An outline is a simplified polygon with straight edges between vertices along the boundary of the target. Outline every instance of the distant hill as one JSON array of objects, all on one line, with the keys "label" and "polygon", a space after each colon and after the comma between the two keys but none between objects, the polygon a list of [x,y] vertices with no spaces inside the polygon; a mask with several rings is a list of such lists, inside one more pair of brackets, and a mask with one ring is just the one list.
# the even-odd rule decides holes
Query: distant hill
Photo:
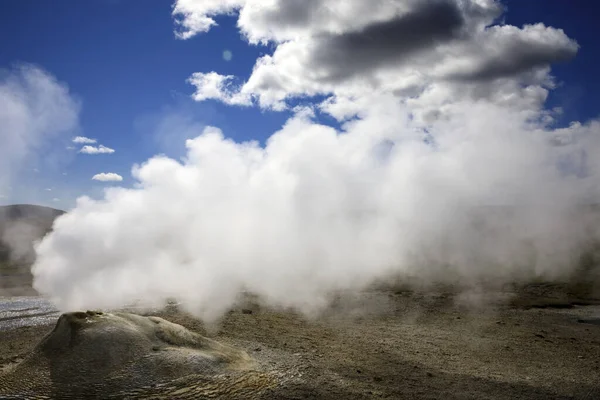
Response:
[{"label": "distant hill", "polygon": [[33,243],[37,240],[43,238],[52,228],[54,220],[66,212],[48,207],[24,204],[0,206],[0,294],[4,291],[17,292],[21,290],[31,291],[31,278],[30,267],[36,258]]},{"label": "distant hill", "polygon": [[65,213],[65,211],[43,206],[24,204],[15,204],[17,205],[0,206],[0,219],[3,220],[13,220],[11,221],[26,219],[30,219],[47,220],[52,219]]}]

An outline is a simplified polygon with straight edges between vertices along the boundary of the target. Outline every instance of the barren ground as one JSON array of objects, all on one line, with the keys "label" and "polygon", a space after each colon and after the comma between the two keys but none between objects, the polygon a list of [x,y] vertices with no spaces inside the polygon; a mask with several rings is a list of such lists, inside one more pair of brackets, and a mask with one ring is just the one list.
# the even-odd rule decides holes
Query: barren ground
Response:
[{"label": "barren ground", "polygon": [[[265,368],[277,371],[286,378],[280,387],[265,395],[266,399],[561,399],[600,399],[600,303],[592,299],[583,300],[555,293],[555,288],[539,285],[501,305],[480,301],[494,297],[475,295],[460,298],[440,291],[423,293],[398,290],[382,290],[367,292],[344,299],[324,316],[310,320],[289,312],[280,312],[248,304],[231,311],[218,326],[206,328],[197,320],[179,312],[163,312],[160,316],[217,339],[244,348]],[[18,361],[53,327],[43,326],[0,332],[0,363],[5,367]]]}]

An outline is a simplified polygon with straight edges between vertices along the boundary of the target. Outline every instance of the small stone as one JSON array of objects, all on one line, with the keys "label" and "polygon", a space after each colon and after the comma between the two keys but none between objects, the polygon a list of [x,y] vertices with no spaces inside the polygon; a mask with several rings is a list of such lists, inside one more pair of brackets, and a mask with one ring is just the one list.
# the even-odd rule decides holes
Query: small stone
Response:
[{"label": "small stone", "polygon": [[242,309],[241,312],[242,310],[242,314],[244,314],[248,315],[253,313],[253,311],[249,309]]}]

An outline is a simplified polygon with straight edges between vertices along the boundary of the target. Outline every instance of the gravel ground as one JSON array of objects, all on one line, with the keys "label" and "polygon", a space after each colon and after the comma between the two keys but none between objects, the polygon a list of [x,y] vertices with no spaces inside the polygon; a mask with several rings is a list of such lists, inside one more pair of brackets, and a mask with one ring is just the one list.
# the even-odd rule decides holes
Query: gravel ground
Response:
[{"label": "gravel ground", "polygon": [[[600,306],[594,301],[584,301],[547,294],[550,289],[537,286],[526,295],[521,294],[507,303],[493,304],[488,293],[456,296],[448,293],[381,290],[342,297],[333,308],[318,318],[308,319],[291,312],[277,311],[249,303],[232,310],[219,324],[208,327],[186,314],[172,310],[153,313],[213,338],[244,348],[266,369],[274,372],[280,377],[281,385],[266,395],[266,399],[533,399],[600,399]],[[0,365],[4,368],[19,362],[53,325],[23,326],[0,332]]]}]

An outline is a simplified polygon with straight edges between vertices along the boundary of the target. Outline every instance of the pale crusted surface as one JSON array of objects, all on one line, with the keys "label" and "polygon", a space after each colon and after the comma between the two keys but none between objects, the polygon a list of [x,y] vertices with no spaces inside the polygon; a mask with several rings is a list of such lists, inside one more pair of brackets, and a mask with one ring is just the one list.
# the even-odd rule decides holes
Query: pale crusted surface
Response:
[{"label": "pale crusted surface", "polygon": [[100,398],[191,398],[232,397],[256,398],[264,389],[272,386],[274,381],[271,376],[254,370],[254,363],[245,352],[201,336],[182,327],[157,317],[147,317],[124,313],[111,314],[89,312],[65,314],[61,316],[55,327],[22,362],[0,377],[0,397],[16,395],[26,399],[50,397],[70,399],[95,397]]}]

